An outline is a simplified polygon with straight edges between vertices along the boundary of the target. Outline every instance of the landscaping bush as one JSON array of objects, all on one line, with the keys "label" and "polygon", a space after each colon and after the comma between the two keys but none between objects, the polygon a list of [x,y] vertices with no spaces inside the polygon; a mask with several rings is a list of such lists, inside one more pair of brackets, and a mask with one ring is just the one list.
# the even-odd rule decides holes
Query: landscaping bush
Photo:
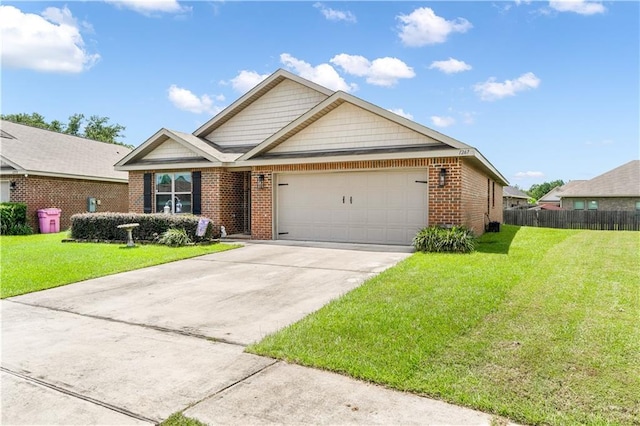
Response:
[{"label": "landscaping bush", "polygon": [[29,235],[33,233],[33,229],[26,223],[27,219],[27,205],[24,203],[4,202],[0,204],[0,235]]},{"label": "landscaping bush", "polygon": [[193,243],[184,229],[171,228],[166,231],[158,238],[157,243],[173,247],[179,247],[188,245]]},{"label": "landscaping bush", "polygon": [[413,245],[417,251],[428,252],[443,252],[466,253],[472,252],[475,247],[475,237],[470,229],[464,226],[455,226],[448,228],[437,226],[432,226],[423,229],[417,233],[413,240]]},{"label": "landscaping bush", "polygon": [[196,236],[197,229],[200,217],[192,215],[147,214],[125,213],[82,213],[71,216],[71,238],[79,240],[122,241],[127,241],[127,232],[123,229],[116,228],[120,225],[130,223],[139,223],[138,227],[133,230],[134,239],[140,241],[154,241],[161,235],[171,228],[184,230],[189,239],[194,242],[211,240],[219,235],[215,230],[210,220],[203,238]]}]

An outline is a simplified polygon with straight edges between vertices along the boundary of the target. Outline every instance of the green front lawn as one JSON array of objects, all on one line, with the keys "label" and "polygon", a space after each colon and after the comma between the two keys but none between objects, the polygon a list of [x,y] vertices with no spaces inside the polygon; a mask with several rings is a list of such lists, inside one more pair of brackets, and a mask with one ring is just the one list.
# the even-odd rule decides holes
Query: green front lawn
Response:
[{"label": "green front lawn", "polygon": [[354,377],[429,396],[507,417],[517,422],[536,424],[640,424],[640,233],[632,232],[561,230],[504,226],[501,232],[484,234],[474,254],[416,254],[303,320],[249,348],[250,352],[344,373]]},{"label": "green front lawn", "polygon": [[175,248],[164,246],[147,244],[129,248],[121,244],[75,243],[61,243],[68,235],[64,232],[55,234],[38,234],[27,236],[0,236],[0,269],[1,297],[4,298],[32,292],[98,277],[226,250],[238,246],[226,244],[200,245]]},{"label": "green front lawn", "polygon": [[207,426],[206,424],[199,421],[199,420],[187,417],[182,414],[182,412],[178,412],[173,414],[163,422],[158,425],[161,426]]}]

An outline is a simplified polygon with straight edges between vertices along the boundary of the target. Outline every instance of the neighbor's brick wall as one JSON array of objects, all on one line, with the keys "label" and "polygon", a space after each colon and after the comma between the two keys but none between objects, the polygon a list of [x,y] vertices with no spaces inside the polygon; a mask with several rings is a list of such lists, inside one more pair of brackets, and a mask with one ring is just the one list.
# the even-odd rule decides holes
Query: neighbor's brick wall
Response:
[{"label": "neighbor's brick wall", "polygon": [[491,221],[503,222],[503,208],[502,203],[503,191],[503,187],[478,169],[469,160],[461,159],[462,171],[462,198],[461,206],[463,214],[462,223],[474,230],[477,236],[484,233],[485,225]]},{"label": "neighbor's brick wall", "polygon": [[10,192],[10,198],[12,202],[21,202],[27,204],[27,215],[28,221],[35,231],[39,230],[39,223],[37,210],[45,208],[61,208],[60,229],[64,230],[69,228],[71,224],[70,218],[73,214],[87,212],[87,197],[94,197],[101,202],[97,207],[97,212],[127,212],[129,208],[128,197],[128,183],[121,183],[37,176],[17,176],[11,180],[16,182],[16,189]]},{"label": "neighbor's brick wall", "polygon": [[574,201],[583,201],[585,206],[585,210],[587,209],[589,201],[598,201],[598,211],[636,211],[636,202],[640,202],[640,197],[632,198],[633,197],[625,198],[591,198],[579,197],[577,198],[562,198],[562,208],[569,210],[574,210]]}]

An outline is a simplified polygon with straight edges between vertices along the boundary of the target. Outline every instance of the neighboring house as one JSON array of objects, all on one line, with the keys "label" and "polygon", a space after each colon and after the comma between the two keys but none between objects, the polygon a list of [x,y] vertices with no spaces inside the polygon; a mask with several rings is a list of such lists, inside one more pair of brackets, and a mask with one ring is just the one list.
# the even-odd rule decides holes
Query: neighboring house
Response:
[{"label": "neighboring house", "polygon": [[531,210],[563,210],[560,206],[553,204],[538,204],[528,209]]},{"label": "neighboring house", "polygon": [[583,181],[568,189],[564,190],[560,194],[562,208],[572,210],[634,211],[640,211],[640,160],[634,160],[587,181]]},{"label": "neighboring house", "polygon": [[208,217],[218,226],[224,226],[228,234],[243,233],[254,239],[281,239],[394,244],[409,244],[417,231],[428,225],[465,224],[481,234],[489,221],[502,221],[502,188],[508,181],[475,148],[343,92],[335,92],[283,70],[278,70],[191,134],[163,128],[116,164],[116,169],[129,172],[130,210],[141,213],[163,212],[165,208],[174,213],[192,213]]},{"label": "neighboring house", "polygon": [[561,186],[554,187],[554,188],[538,200],[537,203],[539,205],[552,205],[560,208],[561,200],[561,196],[563,192],[585,181],[583,180],[573,180]]},{"label": "neighboring house", "polygon": [[1,201],[22,202],[27,204],[28,223],[38,230],[38,219],[37,210],[45,208],[61,208],[60,229],[68,229],[71,215],[89,210],[89,197],[94,200],[90,209],[98,211],[128,212],[128,176],[126,172],[115,171],[113,165],[132,150],[124,146],[96,141],[2,120],[0,124],[0,175]]},{"label": "neighboring house", "polygon": [[517,208],[521,206],[528,206],[528,201],[530,196],[519,189],[515,187],[509,186],[505,186],[503,189],[503,208]]}]

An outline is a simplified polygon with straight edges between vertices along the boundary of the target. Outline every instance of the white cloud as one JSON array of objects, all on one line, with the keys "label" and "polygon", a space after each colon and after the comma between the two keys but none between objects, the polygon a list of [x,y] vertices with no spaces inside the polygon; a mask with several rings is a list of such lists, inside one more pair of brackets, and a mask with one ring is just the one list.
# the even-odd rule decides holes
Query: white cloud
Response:
[{"label": "white cloud", "polygon": [[347,84],[344,80],[330,64],[323,63],[315,67],[304,61],[296,58],[287,53],[282,53],[280,57],[281,62],[287,67],[302,77],[332,90],[340,90],[348,92],[358,89],[356,84]]},{"label": "white cloud", "polygon": [[475,123],[475,119],[476,113],[474,112],[462,112],[461,114],[463,119],[463,123],[467,125],[470,125]]},{"label": "white cloud", "polygon": [[537,171],[527,171],[525,172],[518,172],[513,176],[517,179],[534,178],[542,178],[545,176],[543,172]]},{"label": "white cloud", "polygon": [[429,69],[435,68],[443,72],[448,74],[471,70],[472,66],[464,62],[450,57],[449,60],[435,61],[430,65]]},{"label": "white cloud", "polygon": [[250,90],[269,76],[269,74],[260,74],[254,71],[241,70],[237,76],[230,80],[233,89],[239,92],[244,93]]},{"label": "white cloud", "polygon": [[412,68],[399,59],[390,57],[378,58],[372,61],[362,56],[356,55],[340,54],[333,57],[330,61],[333,64],[341,67],[346,73],[361,77],[366,76],[366,81],[370,84],[387,87],[395,85],[400,78],[411,78],[415,77],[415,73]]},{"label": "white cloud", "polygon": [[604,13],[607,9],[599,2],[588,1],[582,0],[549,0],[549,6],[553,9],[559,12],[571,12],[583,15],[590,15]]},{"label": "white cloud", "polygon": [[326,19],[332,21],[336,21],[357,22],[355,15],[349,11],[345,11],[337,10],[330,8],[326,7],[323,3],[317,2],[312,6],[319,9]]},{"label": "white cloud", "polygon": [[329,61],[335,65],[339,66],[346,72],[353,75],[362,77],[368,75],[370,71],[371,63],[368,59],[362,56],[358,55],[338,54]]},{"label": "white cloud", "polygon": [[392,112],[407,119],[412,120],[414,118],[412,114],[405,112],[400,108],[396,108],[398,109],[388,109],[388,111]]},{"label": "white cloud", "polygon": [[496,82],[496,78],[492,77],[484,83],[477,83],[474,87],[474,91],[480,96],[482,100],[491,101],[514,95],[518,92],[537,88],[541,81],[537,76],[531,72],[527,72],[514,80],[506,80],[502,83]]},{"label": "white cloud", "polygon": [[448,116],[430,116],[431,120],[434,125],[440,127],[447,127],[454,124],[456,120],[452,117]]},{"label": "white cloud", "polygon": [[472,28],[472,24],[464,18],[459,18],[449,21],[436,15],[434,11],[430,8],[425,7],[416,9],[410,15],[400,15],[396,18],[401,21],[399,37],[405,45],[415,47],[445,42],[449,34],[453,32],[458,32],[463,33]]},{"label": "white cloud", "polygon": [[127,8],[148,16],[156,12],[167,13],[182,13],[191,10],[191,8],[181,6],[177,0],[105,0],[106,2],[121,8]]},{"label": "white cloud", "polygon": [[24,12],[13,6],[1,5],[0,10],[0,37],[2,41],[1,58],[3,66],[14,68],[23,68],[46,72],[60,72],[79,73],[92,67],[100,58],[100,54],[92,54],[87,51],[77,23],[71,12],[66,6],[62,8],[49,7],[42,12],[42,16]]},{"label": "white cloud", "polygon": [[[206,94],[199,97],[189,90],[187,89],[181,88],[175,85],[171,85],[168,90],[168,97],[172,104],[179,109],[199,114],[203,113],[216,114],[224,108],[218,106],[214,106],[213,101],[210,96],[206,95]],[[215,98],[219,100],[219,96]]]}]

